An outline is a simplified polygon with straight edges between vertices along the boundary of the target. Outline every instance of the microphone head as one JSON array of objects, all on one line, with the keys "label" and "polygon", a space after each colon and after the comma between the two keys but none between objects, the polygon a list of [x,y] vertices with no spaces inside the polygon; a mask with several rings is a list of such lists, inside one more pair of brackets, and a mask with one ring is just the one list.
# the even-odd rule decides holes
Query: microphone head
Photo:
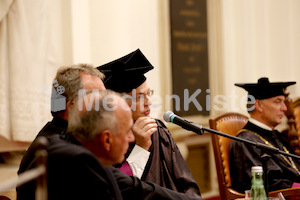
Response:
[{"label": "microphone head", "polygon": [[164,113],[163,118],[166,122],[171,122],[170,119],[172,115],[173,115],[175,114],[171,111],[168,111]]}]

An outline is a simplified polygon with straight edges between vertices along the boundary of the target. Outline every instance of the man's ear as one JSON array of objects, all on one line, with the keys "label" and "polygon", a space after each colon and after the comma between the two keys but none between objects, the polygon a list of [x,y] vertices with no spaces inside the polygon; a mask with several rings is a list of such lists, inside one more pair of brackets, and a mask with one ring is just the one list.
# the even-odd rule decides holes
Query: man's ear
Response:
[{"label": "man's ear", "polygon": [[125,99],[127,104],[128,104],[129,107],[131,107],[133,102],[132,103],[132,99],[128,98]]},{"label": "man's ear", "polygon": [[98,135],[100,137],[96,137],[96,140],[98,140],[97,143],[103,147],[106,151],[110,151],[111,147],[112,138],[112,134],[110,130],[106,130],[102,131],[102,133]]},{"label": "man's ear", "polygon": [[262,112],[263,111],[262,104],[260,100],[256,99],[255,101],[255,105],[254,103],[256,110],[258,110],[260,112]]},{"label": "man's ear", "polygon": [[66,106],[66,110],[71,109],[74,107],[75,103],[74,101],[67,101]]},{"label": "man's ear", "polygon": [[73,108],[75,103],[72,101],[67,101],[66,104],[66,110],[64,111],[62,116],[61,117],[66,120],[68,121],[68,118],[69,116],[68,117],[69,109],[72,109]]}]

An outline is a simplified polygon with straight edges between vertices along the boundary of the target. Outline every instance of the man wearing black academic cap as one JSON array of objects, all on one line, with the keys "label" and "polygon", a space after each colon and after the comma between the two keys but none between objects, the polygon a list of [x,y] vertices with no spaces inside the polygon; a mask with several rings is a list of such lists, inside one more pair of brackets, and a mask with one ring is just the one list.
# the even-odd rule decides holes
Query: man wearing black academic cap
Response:
[{"label": "man wearing black academic cap", "polygon": [[151,101],[149,97],[154,93],[149,87],[148,83],[144,74],[154,68],[151,64],[139,49],[123,57],[97,68],[106,75],[104,82],[107,89],[111,89],[118,92],[124,92],[128,94],[132,97],[128,102],[131,107],[134,121],[133,132],[135,136],[136,140],[132,145],[127,154],[126,160],[119,169],[127,174],[136,176],[146,181],[158,184],[173,190],[186,193],[188,195],[200,197],[200,191],[177,146],[169,131],[163,123],[159,120],[150,118],[150,109]]},{"label": "man wearing black academic cap", "polygon": [[[284,89],[289,86],[295,84],[295,82],[269,82],[268,78],[259,78],[258,83],[250,84],[235,84],[236,86],[244,88],[249,94],[251,105],[247,105],[250,117],[248,122],[243,129],[239,132],[238,137],[272,146],[288,153],[294,153],[286,136],[274,129],[279,124],[280,124],[287,108],[284,102],[285,98],[284,93]],[[242,193],[246,190],[249,190],[251,186],[251,166],[262,166],[266,169],[265,174],[268,178],[267,182],[269,191],[293,187],[300,182],[300,162],[296,159],[291,158],[284,155],[268,152],[270,158],[264,163],[261,157],[265,152],[252,145],[248,145],[238,141],[232,140],[230,144],[230,170],[231,174],[232,188]]]}]

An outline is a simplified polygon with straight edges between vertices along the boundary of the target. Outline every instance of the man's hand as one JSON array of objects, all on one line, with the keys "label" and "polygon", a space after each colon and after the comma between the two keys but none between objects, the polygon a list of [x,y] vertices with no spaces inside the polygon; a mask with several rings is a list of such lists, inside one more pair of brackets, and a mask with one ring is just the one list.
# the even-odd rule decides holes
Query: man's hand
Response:
[{"label": "man's hand", "polygon": [[155,120],[149,117],[139,117],[135,122],[132,129],[136,139],[136,144],[145,149],[146,150],[148,150],[152,144],[151,137],[152,134],[157,131],[157,125],[155,121]]}]

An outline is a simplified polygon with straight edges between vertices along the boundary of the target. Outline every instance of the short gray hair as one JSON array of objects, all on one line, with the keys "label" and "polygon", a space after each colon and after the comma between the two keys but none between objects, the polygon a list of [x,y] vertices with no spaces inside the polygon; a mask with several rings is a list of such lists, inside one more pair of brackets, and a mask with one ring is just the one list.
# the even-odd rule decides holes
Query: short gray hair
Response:
[{"label": "short gray hair", "polygon": [[[92,103],[92,109],[88,111],[84,110],[85,111],[79,111],[78,107],[78,103],[80,99],[75,99],[75,106],[69,110],[68,127],[68,131],[70,134],[86,141],[92,141],[100,133],[104,130],[110,130],[114,135],[119,130],[119,126],[118,121],[112,108],[116,107],[117,101],[113,101],[115,104],[104,104],[105,97],[109,96],[115,99],[121,99],[121,94],[117,93],[110,90],[102,91],[97,90],[98,94]],[[94,94],[95,90],[87,92],[86,96]],[[94,108],[98,102],[99,104],[99,109]],[[106,108],[109,107],[109,109]],[[80,97],[83,98],[85,97]]]},{"label": "short gray hair", "polygon": [[58,84],[64,87],[65,89],[64,93],[61,95],[65,96],[67,101],[71,101],[77,97],[77,94],[79,90],[83,88],[83,85],[81,81],[80,76],[83,72],[84,73],[90,74],[94,76],[98,76],[103,81],[105,77],[103,73],[101,72],[96,68],[89,64],[75,64],[77,65],[63,66],[59,68],[55,77],[54,80],[57,80]]}]

